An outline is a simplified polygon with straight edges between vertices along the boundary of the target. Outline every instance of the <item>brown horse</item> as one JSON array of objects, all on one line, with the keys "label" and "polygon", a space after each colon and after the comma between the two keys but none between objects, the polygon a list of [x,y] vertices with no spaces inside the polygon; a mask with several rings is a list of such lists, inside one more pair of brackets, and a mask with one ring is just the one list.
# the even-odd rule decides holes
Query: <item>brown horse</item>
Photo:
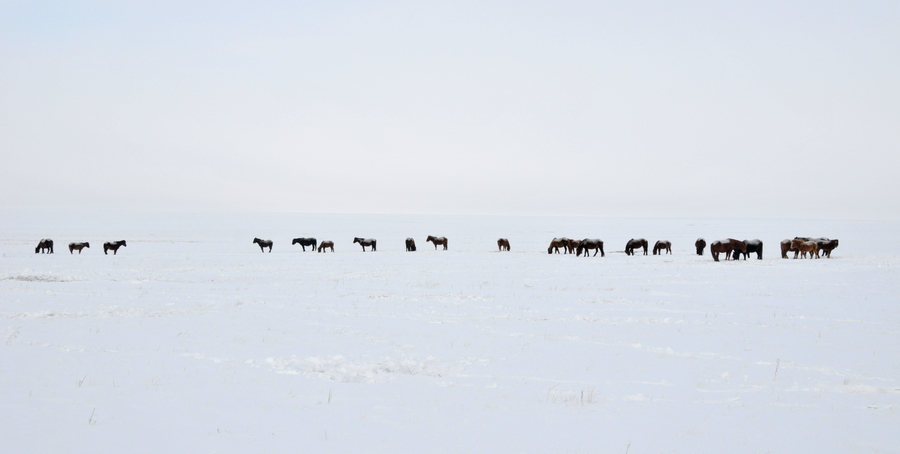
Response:
[{"label": "brown horse", "polygon": [[501,238],[497,240],[499,251],[510,251],[510,244],[507,238]]},{"label": "brown horse", "polygon": [[332,253],[333,251],[334,253],[334,243],[331,241],[321,241],[323,242],[319,243],[318,250],[319,253],[324,252],[326,248],[330,248]]},{"label": "brown horse", "polygon": [[116,256],[118,248],[125,246],[127,247],[126,241],[121,239],[120,241],[108,242],[104,243],[103,248],[104,246],[104,254],[108,256],[107,251],[112,250]]},{"label": "brown horse", "polygon": [[366,251],[365,247],[370,246],[372,252],[376,251],[376,240],[371,238],[364,239],[364,238],[355,237],[352,243],[356,243],[360,244],[364,252]]},{"label": "brown horse", "polygon": [[588,255],[588,250],[593,248],[596,252],[592,256],[596,256],[598,252],[601,254],[601,257],[605,257],[605,253],[603,249],[603,242],[599,239],[582,239],[576,248],[576,256],[580,256],[583,251],[586,258]]},{"label": "brown horse", "polygon": [[35,253],[50,253],[50,254],[54,253],[53,248],[53,239],[41,239],[38,245],[35,249]]},{"label": "brown horse", "polygon": [[265,252],[264,248],[267,247],[269,248],[269,252],[271,253],[273,244],[273,241],[269,240],[263,240],[258,238],[254,238],[253,243],[259,245],[261,252]]},{"label": "brown horse", "polygon": [[548,248],[548,254],[555,252],[559,255],[559,248],[561,247],[566,251],[567,244],[567,240],[559,238],[554,238],[551,242]]},{"label": "brown horse", "polygon": [[725,260],[728,260],[732,252],[737,249],[744,253],[747,251],[746,244],[736,239],[728,238],[729,239],[715,241],[709,245],[711,254],[715,261],[719,262],[719,253],[725,253]]},{"label": "brown horse", "polygon": [[408,238],[405,240],[406,250],[407,252],[411,252],[416,251],[416,247],[415,242],[413,238]]},{"label": "brown horse", "polygon": [[706,241],[702,238],[698,238],[695,242],[695,247],[698,255],[702,256],[704,252],[704,250],[707,245]]},{"label": "brown horse", "polygon": [[641,238],[637,239],[633,239],[629,240],[626,244],[625,251],[626,255],[634,255],[634,249],[643,248],[644,252],[644,255],[648,255],[648,243],[646,239]]},{"label": "brown horse", "polygon": [[672,253],[671,248],[671,241],[660,240],[655,243],[653,250],[653,255],[662,255],[664,249],[668,255]]},{"label": "brown horse", "polygon": [[436,250],[439,245],[443,245],[443,250],[448,250],[448,241],[446,237],[437,237],[430,235],[426,238],[426,242],[432,242]]},{"label": "brown horse", "polygon": [[795,251],[795,250],[791,248],[791,246],[792,240],[786,239],[780,242],[781,249],[781,254],[783,259],[788,259],[788,252]]},{"label": "brown horse", "polygon": [[88,241],[83,243],[71,243],[68,245],[69,251],[70,249],[70,254],[72,254],[74,250],[78,250],[80,255],[83,248],[90,248]]},{"label": "brown horse", "polygon": [[[820,258],[818,246],[816,242],[810,240],[806,240],[802,238],[795,238],[791,243],[791,248],[795,249],[801,254],[801,258],[806,258],[807,253],[809,253],[809,258],[812,259],[814,255],[816,259]],[[796,259],[796,253],[795,256]]]},{"label": "brown horse", "polygon": [[568,251],[568,253],[575,253],[577,249],[581,242],[582,241],[571,239],[567,239],[566,242],[566,248]]}]

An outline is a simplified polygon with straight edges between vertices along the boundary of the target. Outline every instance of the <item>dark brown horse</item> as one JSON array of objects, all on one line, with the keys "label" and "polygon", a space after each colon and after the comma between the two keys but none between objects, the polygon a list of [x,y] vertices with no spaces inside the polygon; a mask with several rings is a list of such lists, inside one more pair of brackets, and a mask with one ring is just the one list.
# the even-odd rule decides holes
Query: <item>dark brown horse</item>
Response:
[{"label": "dark brown horse", "polygon": [[582,241],[571,239],[566,239],[566,248],[569,254],[570,253],[575,253],[577,248],[581,242]]},{"label": "dark brown horse", "polygon": [[734,249],[732,258],[735,260],[739,259],[742,253],[745,261],[750,253],[757,253],[757,260],[762,260],[763,256],[763,242],[757,238],[752,240],[744,240],[746,247],[746,251],[744,252]]},{"label": "dark brown horse", "polygon": [[408,238],[405,240],[406,250],[408,252],[412,252],[416,251],[416,247],[415,242],[413,238]]},{"label": "dark brown horse", "polygon": [[104,254],[108,256],[107,251],[112,250],[116,256],[118,248],[125,246],[127,247],[126,241],[121,239],[120,241],[108,242],[104,243],[103,248],[104,246]]},{"label": "dark brown horse", "polygon": [[792,240],[786,239],[780,242],[782,258],[784,259],[788,259],[788,252],[795,251],[795,250],[791,248],[791,246]]},{"label": "dark brown horse", "polygon": [[50,253],[50,254],[54,253],[53,248],[53,239],[41,239],[38,245],[35,249],[35,253]]},{"label": "dark brown horse", "polygon": [[[800,254],[801,258],[806,258],[807,253],[809,254],[809,258],[812,259],[814,255],[816,259],[820,258],[819,253],[817,242],[809,240],[806,240],[802,238],[795,238],[791,244],[791,248],[796,249]],[[796,259],[796,253],[795,256]]]},{"label": "dark brown horse", "polygon": [[295,238],[292,240],[292,244],[300,244],[305,253],[305,247],[311,246],[311,250],[315,250],[317,245],[317,240],[314,238]]},{"label": "dark brown horse", "polygon": [[658,255],[656,254],[662,255],[664,249],[668,255],[672,253],[671,248],[671,241],[660,240],[655,243],[653,250],[653,255]]},{"label": "dark brown horse", "polygon": [[370,246],[372,251],[376,251],[376,240],[370,238],[366,239],[357,237],[355,237],[352,243],[357,243],[361,245],[364,252],[366,251],[365,247]]},{"label": "dark brown horse", "polygon": [[696,252],[697,250],[697,255],[703,256],[704,250],[707,245],[706,241],[702,238],[698,238],[695,242]]},{"label": "dark brown horse", "polygon": [[643,248],[644,252],[643,256],[644,255],[648,255],[648,243],[646,239],[641,238],[637,239],[633,239],[629,240],[626,244],[625,251],[626,255],[634,255],[634,250],[636,249]]},{"label": "dark brown horse", "polygon": [[837,239],[819,238],[814,240],[817,244],[820,253],[826,257],[830,258],[831,253],[837,246],[838,248],[839,240]]},{"label": "dark brown horse", "polygon": [[710,245],[710,251],[715,261],[719,262],[719,253],[725,253],[725,260],[728,260],[731,253],[736,249],[746,253],[746,244],[736,239],[728,238],[729,239],[713,241]]},{"label": "dark brown horse", "polygon": [[554,238],[551,242],[548,248],[548,254],[555,252],[559,255],[559,248],[566,250],[567,244],[567,240],[560,238]]},{"label": "dark brown horse", "polygon": [[264,248],[267,247],[269,248],[269,252],[271,253],[273,244],[273,240],[263,240],[258,238],[254,238],[253,243],[258,244],[261,250],[261,252],[265,252]]},{"label": "dark brown horse", "polygon": [[82,243],[71,243],[68,245],[70,252],[70,254],[72,254],[74,250],[78,250],[80,255],[83,248],[90,248],[89,244],[88,242],[84,242]]},{"label": "dark brown horse", "polygon": [[321,241],[323,242],[319,243],[318,250],[319,253],[324,252],[326,248],[330,248],[332,253],[333,251],[334,253],[334,243],[331,241]]},{"label": "dark brown horse", "polygon": [[576,248],[576,256],[580,256],[583,251],[586,258],[588,255],[588,250],[593,249],[596,251],[592,256],[596,256],[598,252],[601,254],[601,257],[605,257],[605,253],[603,247],[603,242],[599,239],[582,239]]},{"label": "dark brown horse", "polygon": [[510,244],[507,238],[501,238],[497,240],[499,251],[510,251]]},{"label": "dark brown horse", "polygon": [[436,250],[439,245],[443,245],[443,250],[448,250],[448,241],[446,237],[437,237],[430,235],[426,238],[426,242],[432,242]]}]

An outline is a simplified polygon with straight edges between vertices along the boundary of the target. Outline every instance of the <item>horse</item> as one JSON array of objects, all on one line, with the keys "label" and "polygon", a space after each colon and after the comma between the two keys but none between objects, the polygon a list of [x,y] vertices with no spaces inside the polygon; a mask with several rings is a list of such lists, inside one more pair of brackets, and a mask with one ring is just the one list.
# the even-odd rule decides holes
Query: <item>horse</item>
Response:
[{"label": "horse", "polygon": [[794,241],[796,240],[800,240],[804,242],[807,241],[812,241],[812,238],[808,237],[796,237],[792,240],[787,240],[785,241],[789,241],[789,251],[795,252],[794,253],[794,259],[798,258],[800,254],[800,250],[794,245]]},{"label": "horse", "polygon": [[697,255],[703,256],[704,250],[707,245],[706,241],[702,238],[698,238],[695,242],[696,252],[697,250]]},{"label": "horse", "polygon": [[432,242],[436,251],[438,246],[438,245],[442,245],[444,250],[448,250],[448,242],[446,237],[437,237],[429,235],[426,240],[426,242]]},{"label": "horse", "polygon": [[788,252],[793,251],[791,247],[792,240],[786,239],[780,242],[781,249],[781,254],[783,259],[788,259]]},{"label": "horse", "polygon": [[332,253],[333,251],[334,253],[334,243],[331,241],[321,241],[323,242],[319,243],[318,250],[319,253],[324,252],[325,248],[330,248]]},{"label": "horse", "polygon": [[408,252],[412,252],[416,251],[416,247],[414,239],[410,237],[405,240],[406,250]]},{"label": "horse", "polygon": [[796,238],[791,242],[791,247],[797,249],[801,255],[802,258],[806,258],[807,253],[809,253],[809,258],[812,259],[814,254],[816,259],[820,258],[818,250],[818,246],[816,242],[809,240],[805,240],[801,238]]},{"label": "horse", "polygon": [[510,244],[507,238],[501,238],[497,240],[499,251],[504,251],[502,250],[510,251]]},{"label": "horse", "polygon": [[109,255],[107,253],[108,250],[112,250],[116,256],[118,248],[123,246],[127,247],[126,240],[121,240],[119,241],[109,242],[105,242],[103,246],[105,255]]},{"label": "horse", "polygon": [[35,253],[50,253],[50,254],[54,253],[53,248],[53,239],[41,239],[38,245],[35,249]]},{"label": "horse", "polygon": [[582,241],[571,239],[566,239],[566,248],[568,251],[568,253],[575,253],[577,248],[581,242]]},{"label": "horse", "polygon": [[763,245],[762,241],[757,239],[751,240],[743,240],[746,245],[746,252],[742,252],[738,250],[733,250],[733,259],[735,260],[739,259],[742,253],[745,261],[750,253],[756,252],[758,260],[762,260],[763,249]]},{"label": "horse", "polygon": [[562,247],[566,251],[567,244],[567,240],[559,238],[554,238],[551,242],[548,250],[548,254],[552,254],[554,251],[559,255],[559,248]]},{"label": "horse", "polygon": [[83,243],[71,243],[68,245],[69,251],[70,249],[70,254],[72,254],[74,250],[78,250],[80,255],[83,248],[90,248],[88,241]]},{"label": "horse", "polygon": [[838,239],[819,238],[814,240],[817,243],[818,249],[825,257],[830,258],[831,251],[837,247],[838,247],[839,241]]},{"label": "horse", "polygon": [[626,255],[634,255],[634,249],[639,248],[643,248],[644,252],[644,255],[648,255],[648,243],[646,239],[640,238],[638,239],[633,239],[629,240],[626,244],[625,251]]},{"label": "horse", "polygon": [[311,250],[316,250],[317,244],[317,240],[314,238],[294,238],[291,245],[299,243],[305,253],[305,246],[311,246]]},{"label": "horse", "polygon": [[366,246],[371,246],[371,251],[376,251],[376,240],[371,238],[367,239],[355,237],[352,243],[357,243],[361,245],[364,252],[366,251]]},{"label": "horse", "polygon": [[603,247],[603,242],[599,239],[584,239],[579,242],[576,248],[576,256],[580,256],[583,251],[586,258],[588,255],[588,250],[593,248],[596,252],[592,256],[596,256],[598,252],[601,254],[601,257],[605,257],[605,253]]},{"label": "horse", "polygon": [[668,255],[672,253],[671,248],[671,241],[660,240],[655,243],[653,250],[653,255],[658,255],[656,254],[662,255],[664,249]]},{"label": "horse", "polygon": [[572,252],[573,251],[569,249],[569,245],[573,240],[570,239],[566,237],[560,237],[559,239],[563,244],[563,254],[567,254]]},{"label": "horse", "polygon": [[253,243],[258,244],[261,250],[261,252],[265,252],[264,248],[267,247],[269,248],[269,252],[271,253],[273,244],[273,240],[263,240],[258,238],[254,238]]},{"label": "horse", "polygon": [[729,260],[729,256],[736,248],[746,253],[747,247],[745,243],[731,238],[715,241],[710,244],[710,252],[716,262],[718,262],[720,253],[725,253],[725,260]]}]

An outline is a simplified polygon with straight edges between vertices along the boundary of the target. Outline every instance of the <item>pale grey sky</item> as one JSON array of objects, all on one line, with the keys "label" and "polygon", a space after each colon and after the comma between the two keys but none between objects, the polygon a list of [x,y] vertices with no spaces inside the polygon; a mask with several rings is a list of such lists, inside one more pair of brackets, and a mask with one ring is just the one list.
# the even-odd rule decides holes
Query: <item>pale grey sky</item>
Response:
[{"label": "pale grey sky", "polygon": [[899,218],[900,126],[900,4],[896,2],[596,2],[305,2],[0,2],[0,207],[76,207],[413,213],[452,213]]}]

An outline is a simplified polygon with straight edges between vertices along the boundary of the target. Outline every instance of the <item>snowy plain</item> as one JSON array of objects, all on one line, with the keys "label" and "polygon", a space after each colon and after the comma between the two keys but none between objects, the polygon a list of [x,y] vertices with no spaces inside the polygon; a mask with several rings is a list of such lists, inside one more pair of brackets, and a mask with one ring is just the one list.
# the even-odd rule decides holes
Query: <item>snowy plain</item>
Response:
[{"label": "snowy plain", "polygon": [[[0,220],[0,435],[6,452],[531,452],[675,453],[766,452],[900,452],[900,311],[897,283],[900,278],[900,245],[879,239],[895,237],[900,222],[843,220],[264,214],[41,213],[7,210]],[[760,238],[765,244],[764,261],[717,262],[692,252],[695,238]],[[827,236],[842,241],[829,260],[781,260],[777,242],[793,236]],[[547,244],[555,236],[604,239],[606,258],[546,254]],[[631,237],[671,240],[673,255],[628,257],[620,251]],[[335,242],[335,253],[303,252],[289,240],[305,235]],[[353,236],[378,238],[378,251],[362,253]],[[424,238],[431,234],[449,237],[449,251],[436,251]],[[39,238],[55,240],[55,255],[33,254]],[[117,256],[102,254],[103,241],[128,240]],[[274,239],[273,253],[261,253],[252,237]],[[88,240],[92,247],[71,256],[65,244]],[[512,252],[497,252],[498,237],[510,238]],[[418,252],[404,252],[405,237],[416,238]]]}]

